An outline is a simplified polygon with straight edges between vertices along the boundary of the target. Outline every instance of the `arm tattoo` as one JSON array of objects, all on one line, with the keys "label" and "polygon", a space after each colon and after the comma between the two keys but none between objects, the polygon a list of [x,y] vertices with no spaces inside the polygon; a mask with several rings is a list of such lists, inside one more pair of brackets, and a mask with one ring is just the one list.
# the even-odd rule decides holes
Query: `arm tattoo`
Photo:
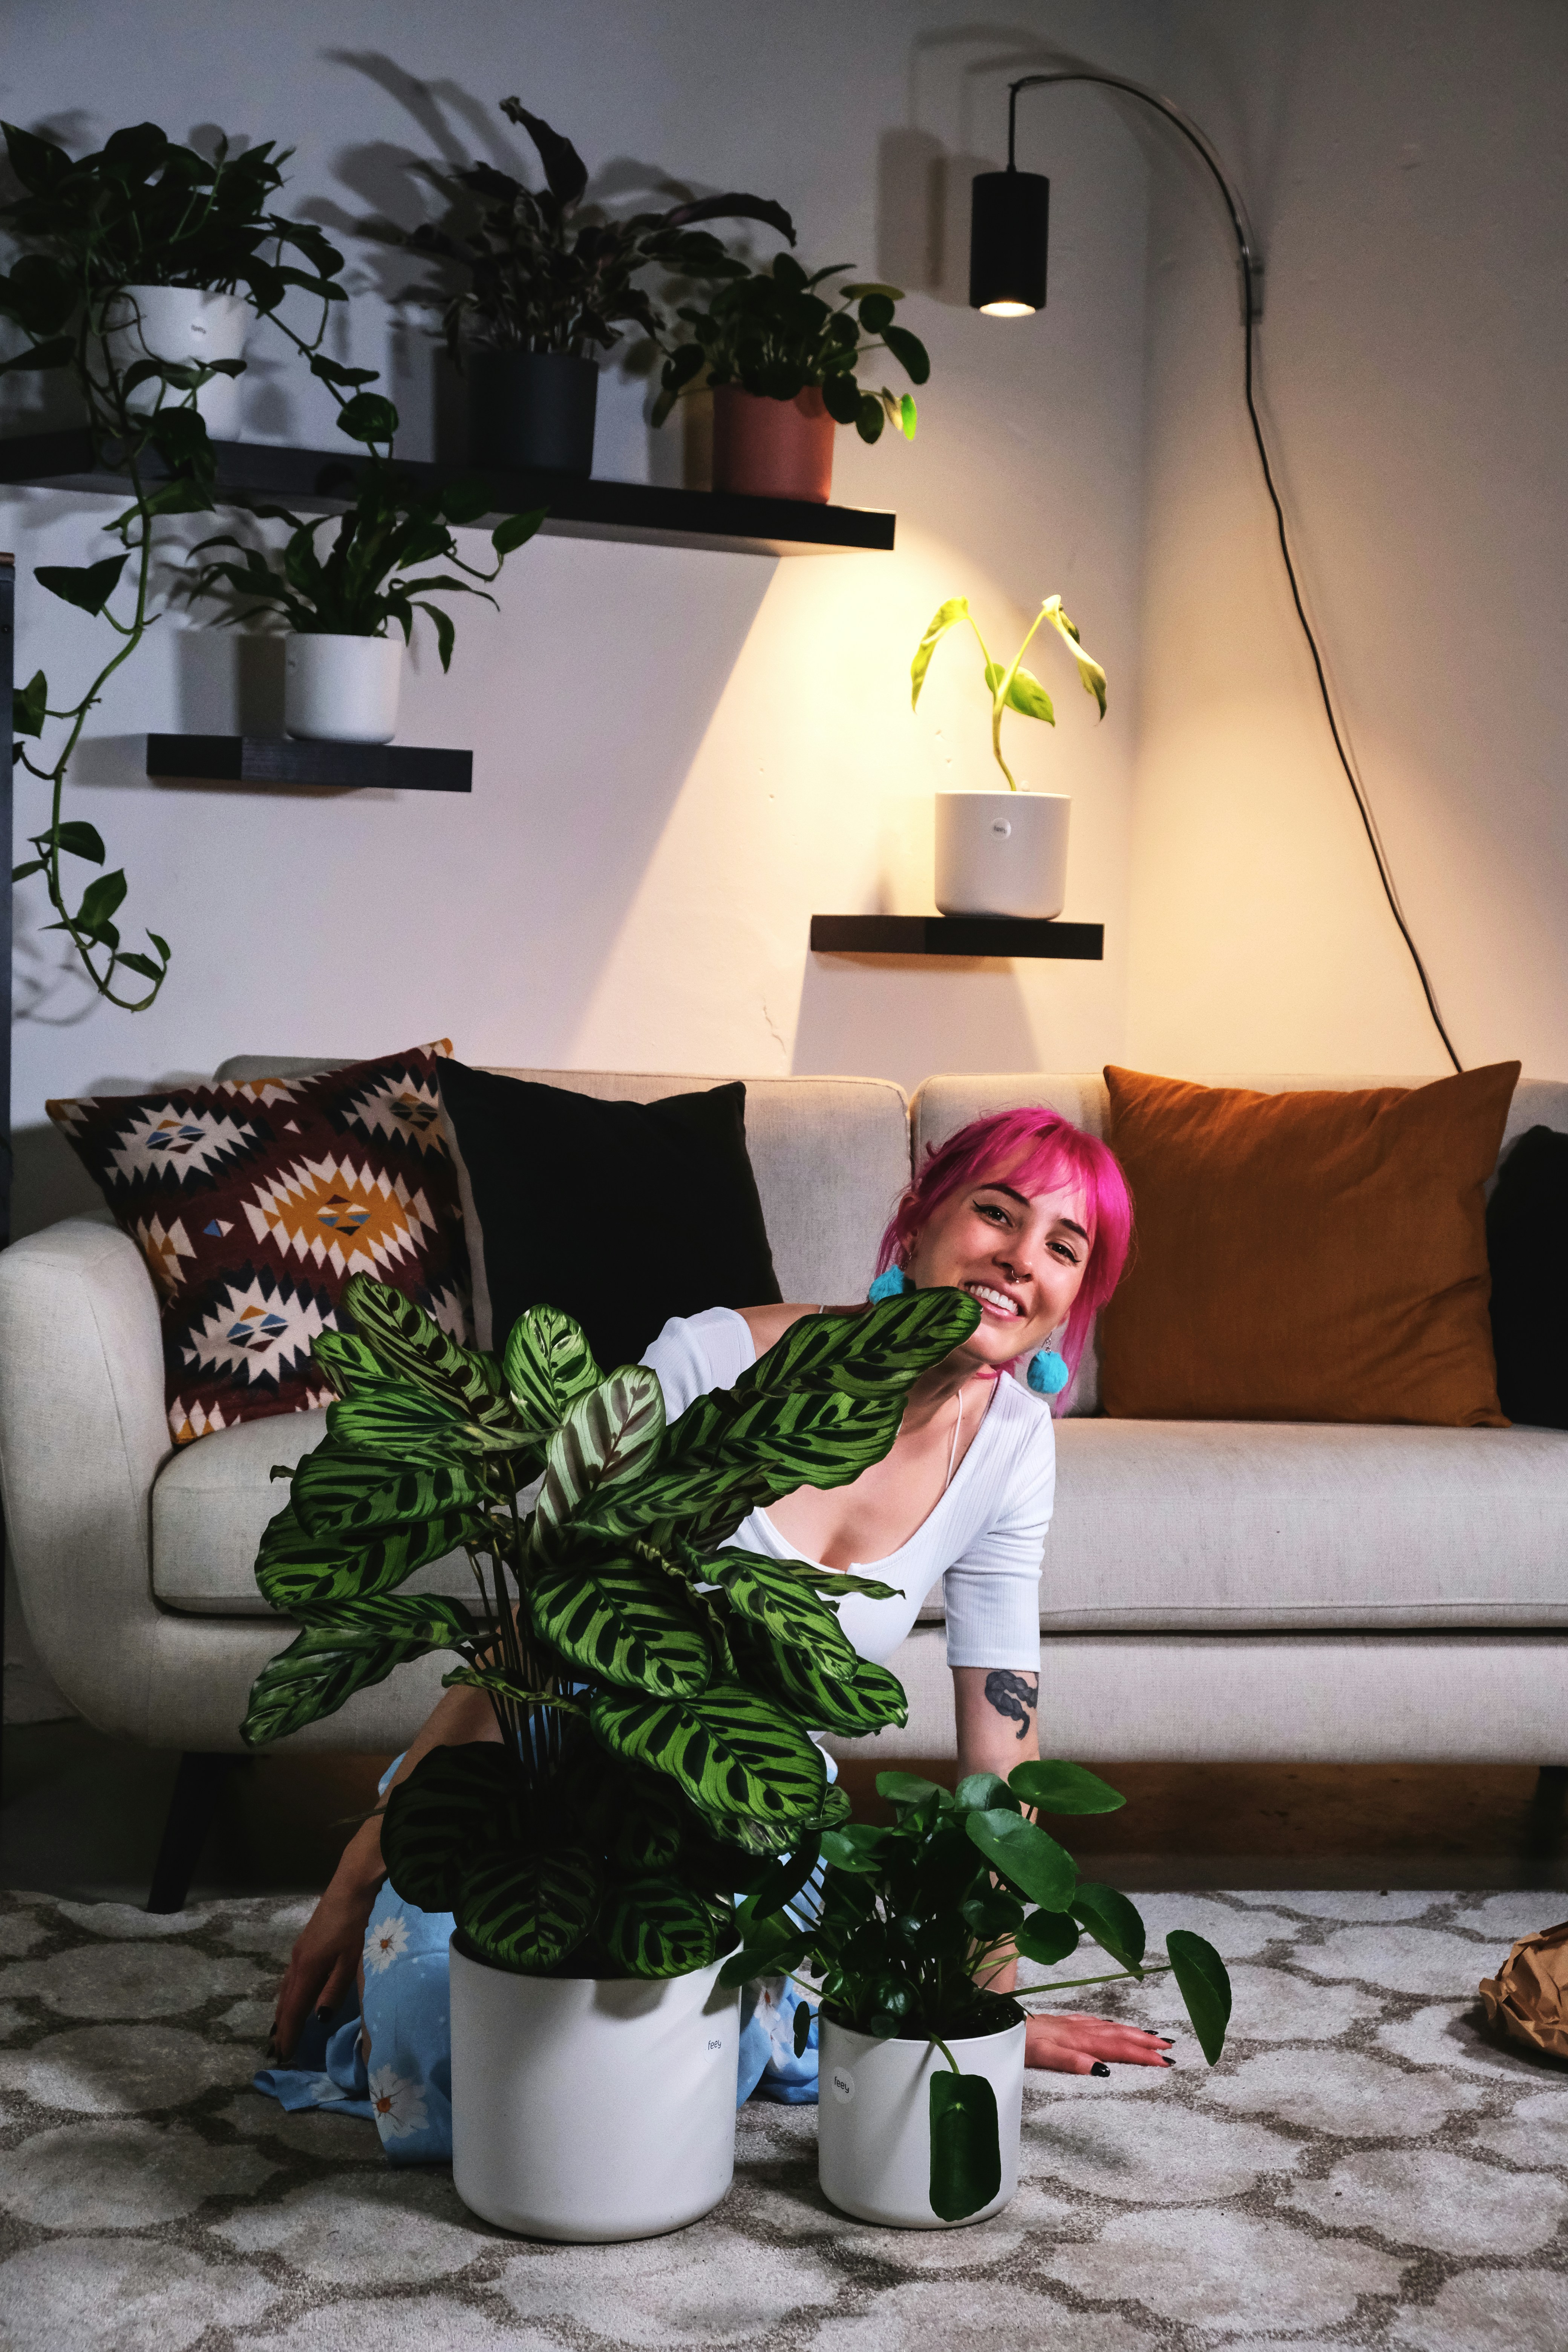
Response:
[{"label": "arm tattoo", "polygon": [[1016,1737],[1021,1742],[1027,1738],[1030,1727],[1030,1715],[1037,1707],[1038,1675],[998,1669],[987,1672],[984,1685],[984,1698],[1005,1718],[1016,1722],[1019,1727]]}]

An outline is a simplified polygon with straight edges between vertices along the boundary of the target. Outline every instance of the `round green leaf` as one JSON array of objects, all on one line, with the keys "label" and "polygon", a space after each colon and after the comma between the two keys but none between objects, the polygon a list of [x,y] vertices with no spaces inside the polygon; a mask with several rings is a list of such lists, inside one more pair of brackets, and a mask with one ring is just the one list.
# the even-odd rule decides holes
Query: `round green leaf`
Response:
[{"label": "round green leaf", "polygon": [[1062,1815],[1103,1813],[1120,1809],[1126,1802],[1123,1797],[1085,1767],[1059,1760],[1045,1760],[1022,1763],[1008,1775],[1008,1786],[1020,1800],[1036,1811]]},{"label": "round green leaf", "polygon": [[1166,1937],[1166,1952],[1199,2043],[1208,2063],[1214,2064],[1222,2053],[1232,2005],[1232,1991],[1228,1977],[1219,1955],[1206,1940],[1190,1931],[1172,1930]]},{"label": "round green leaf", "polygon": [[995,1809],[964,1815],[964,1831],[990,1864],[1026,1898],[1052,1912],[1068,1908],[1077,1881],[1076,1866],[1065,1850],[1035,1824],[1008,1811]]}]

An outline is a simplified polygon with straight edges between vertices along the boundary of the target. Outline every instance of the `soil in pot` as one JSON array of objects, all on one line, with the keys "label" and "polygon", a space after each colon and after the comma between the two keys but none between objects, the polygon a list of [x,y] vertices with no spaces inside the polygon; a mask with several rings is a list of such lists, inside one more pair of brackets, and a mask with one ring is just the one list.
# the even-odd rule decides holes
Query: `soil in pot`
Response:
[{"label": "soil in pot", "polygon": [[820,2027],[819,2180],[825,2195],[842,2211],[884,2226],[936,2229],[965,2226],[989,2219],[1010,2200],[1017,2188],[1026,2028],[1022,2021],[982,2036],[946,2040],[962,2074],[984,2076],[993,2085],[997,2111],[1002,2179],[995,2196],[959,2221],[944,2220],[931,2202],[931,2083],[934,2073],[950,2073],[944,2054],[929,2039],[881,2040],[858,2033],[823,2016]]},{"label": "soil in pot", "polygon": [[469,2209],[504,2230],[557,2241],[615,2242],[668,2232],[699,2220],[723,2198],[733,2177],[740,1994],[717,1987],[721,1961],[686,1976],[665,1979],[530,1978],[500,1970],[468,1958],[455,1937],[450,1948],[454,2184]]},{"label": "soil in pot", "polygon": [[754,394],[732,385],[719,385],[713,391],[713,487],[717,491],[821,503],[830,499],[836,425],[825,407],[820,388],[806,388],[789,402]]},{"label": "soil in pot", "polygon": [[593,360],[510,347],[474,347],[466,352],[463,363],[468,379],[469,459],[473,464],[510,470],[542,468],[586,477],[592,468],[599,369]]}]

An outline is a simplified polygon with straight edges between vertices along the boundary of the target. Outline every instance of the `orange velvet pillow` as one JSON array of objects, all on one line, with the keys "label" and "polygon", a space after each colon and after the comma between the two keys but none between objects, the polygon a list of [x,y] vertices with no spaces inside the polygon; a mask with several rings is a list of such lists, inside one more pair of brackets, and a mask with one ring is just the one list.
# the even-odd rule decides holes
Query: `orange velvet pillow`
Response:
[{"label": "orange velvet pillow", "polygon": [[1103,1318],[1101,1393],[1111,1416],[1508,1426],[1496,1391],[1482,1186],[1494,1169],[1520,1064],[1507,1062],[1412,1088],[1269,1093],[1204,1087],[1108,1066],[1111,1142],[1131,1183],[1138,1223],[1135,1259]]}]

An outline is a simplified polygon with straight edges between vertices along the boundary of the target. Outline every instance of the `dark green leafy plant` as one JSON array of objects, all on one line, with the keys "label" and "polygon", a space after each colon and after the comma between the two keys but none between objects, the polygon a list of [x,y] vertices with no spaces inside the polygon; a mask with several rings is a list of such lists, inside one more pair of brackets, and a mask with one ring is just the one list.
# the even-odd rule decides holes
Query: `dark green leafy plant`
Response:
[{"label": "dark green leafy plant", "polygon": [[[343,300],[341,257],[320,229],[268,212],[289,155],[269,142],[233,158],[221,139],[211,160],[174,143],[153,124],[117,131],[99,152],[75,160],[59,142],[4,124],[7,159],[22,193],[0,207],[0,226],[25,248],[8,275],[0,276],[0,315],[21,331],[26,347],[0,364],[0,373],[67,371],[80,392],[97,458],[125,475],[132,502],[104,528],[120,551],[85,567],[40,566],[34,576],[45,591],[104,621],[118,641],[76,701],[56,708],[41,669],[14,698],[14,760],[51,788],[50,816],[13,879],[43,875],[51,908],[98,992],[124,1010],[144,1010],[158,995],[171,962],[168,942],[149,929],[150,953],[122,945],[116,918],[128,891],[122,869],[99,875],[70,907],[62,859],[105,865],[105,846],[92,824],[62,819],[63,787],[86,720],[115,673],[134,655],[153,620],[150,593],[158,528],[163,518],[211,509],[216,462],[195,404],[200,387],[217,374],[241,373],[240,360],[184,366],[146,355],[121,368],[105,334],[124,318],[127,286],[169,283],[239,293],[280,325],[320,373],[344,373],[316,352],[331,305]],[[278,312],[291,289],[321,300],[321,327],[313,340],[301,339]],[[41,740],[51,723],[61,729],[46,764]],[[154,386],[153,408],[131,404]]]},{"label": "dark green leafy plant", "polygon": [[[500,1741],[436,1749],[392,1792],[383,1848],[398,1895],[423,1908],[455,1912],[464,1948],[485,1962],[523,1973],[666,1977],[708,1965],[731,1934],[738,1888],[758,1918],[792,1898],[815,1869],[822,1830],[847,1814],[805,1727],[858,1734],[905,1720],[903,1691],[888,1670],[858,1659],[831,1603],[850,1591],[887,1597],[885,1585],[720,1548],[750,1511],[805,1483],[827,1487],[851,1480],[891,1447],[910,1385],[969,1335],[980,1311],[966,1293],[927,1290],[857,1313],[802,1319],[731,1389],[703,1396],[668,1427],[658,1378],[643,1367],[600,1373],[575,1323],[547,1306],[521,1317],[499,1358],[462,1349],[399,1293],[356,1276],[344,1289],[345,1329],[319,1339],[315,1357],[336,1391],[325,1442],[293,1472],[290,1501],[268,1528],[256,1569],[263,1597],[304,1629],[257,1680],[243,1733],[258,1746],[318,1720],[408,1659],[445,1648],[460,1661],[445,1679],[488,1694]],[[470,1603],[403,1594],[416,1570],[455,1549],[468,1554],[476,1581]],[[519,1497],[542,1479],[531,1511]]]},{"label": "dark green leafy plant", "polygon": [[[450,527],[474,523],[492,504],[486,483],[466,477],[426,497],[389,467],[372,465],[362,474],[353,504],[340,517],[299,518],[284,508],[257,507],[258,517],[287,521],[292,533],[273,563],[264,552],[227,533],[215,535],[192,549],[193,558],[216,546],[236,550],[241,560],[213,559],[182,583],[182,593],[194,599],[219,596],[238,601],[227,619],[239,624],[265,612],[277,613],[295,633],[377,636],[395,622],[410,640],[416,611],[425,612],[434,624],[443,670],[449,668],[456,631],[450,614],[430,599],[462,593],[488,596],[485,585],[498,578],[506,557],[531,539],[546,517],[544,508],[510,516],[490,532],[495,565],[487,572],[468,564],[459,551]],[[335,520],[338,532],[324,559],[318,551],[316,533]],[[416,567],[432,562],[447,563],[455,571],[413,576]]]},{"label": "dark green leafy plant", "polygon": [[380,233],[462,274],[468,282],[446,302],[443,321],[448,347],[457,360],[466,341],[582,357],[615,347],[627,323],[658,341],[661,324],[647,291],[633,280],[650,268],[686,280],[718,280],[745,268],[695,223],[721,217],[759,220],[794,242],[796,234],[787,213],[773,201],[734,192],[686,201],[665,210],[608,219],[584,204],[588,171],[572,143],[513,97],[500,101],[502,113],[527,131],[541,157],[547,184],[537,192],[484,163],[454,173],[426,165],[415,167],[450,201],[448,225],[424,224],[410,233],[382,226]]},{"label": "dark green leafy plant", "polygon": [[[1114,1887],[1081,1879],[1068,1852],[1039,1825],[1038,1815],[1089,1815],[1118,1809],[1125,1801],[1097,1776],[1069,1762],[1022,1763],[1004,1780],[991,1772],[968,1776],[953,1792],[900,1771],[879,1774],[876,1787],[896,1813],[894,1827],[832,1827],[822,1836],[823,1881],[790,1915],[743,1904],[738,1917],[743,1946],[724,1965],[722,1983],[810,1969],[820,1979],[824,2016],[865,2036],[931,2042],[948,2063],[931,2080],[931,2206],[943,2220],[960,2221],[994,2198],[1001,2179],[997,2109],[989,2081],[961,2074],[948,2042],[1003,2032],[1024,2018],[1022,2006],[988,1987],[1015,1952],[1047,1967],[1068,1959],[1085,1932],[1119,1964],[1114,1971],[1064,1981],[1075,1987],[1173,1972],[1205,2057],[1213,2064],[1222,2052],[1232,1997],[1224,1964],[1205,1939],[1181,1929],[1169,1934],[1164,1962],[1145,1961],[1145,1926],[1132,1903]],[[806,2003],[795,2010],[797,2051],[804,2049],[811,2021]]]},{"label": "dark green leafy plant", "polygon": [[768,270],[732,278],[712,296],[707,310],[683,305],[677,314],[689,329],[691,340],[677,348],[665,363],[652,419],[663,423],[680,394],[705,371],[708,384],[733,384],[754,394],[790,402],[805,389],[820,386],[826,408],[839,425],[853,425],[864,441],[875,442],[888,421],[913,440],[918,421],[913,394],[862,392],[855,371],[875,351],[887,350],[916,385],[928,382],[931,362],[924,346],[913,333],[895,323],[895,305],[905,298],[898,289],[877,283],[850,283],[837,289],[836,305],[816,290],[851,265],[830,266],[809,276],[790,255],[780,253]]}]

